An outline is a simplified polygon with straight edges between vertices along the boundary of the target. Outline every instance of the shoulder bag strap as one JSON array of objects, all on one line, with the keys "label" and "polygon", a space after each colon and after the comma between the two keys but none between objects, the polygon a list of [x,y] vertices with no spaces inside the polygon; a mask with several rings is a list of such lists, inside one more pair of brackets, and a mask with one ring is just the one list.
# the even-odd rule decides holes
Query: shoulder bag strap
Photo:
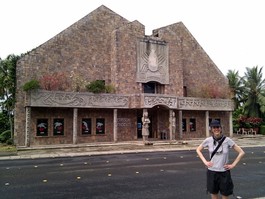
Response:
[{"label": "shoulder bag strap", "polygon": [[215,149],[211,155],[210,160],[211,160],[219,148],[222,144],[226,137],[224,136],[221,141],[220,141],[218,145]]}]

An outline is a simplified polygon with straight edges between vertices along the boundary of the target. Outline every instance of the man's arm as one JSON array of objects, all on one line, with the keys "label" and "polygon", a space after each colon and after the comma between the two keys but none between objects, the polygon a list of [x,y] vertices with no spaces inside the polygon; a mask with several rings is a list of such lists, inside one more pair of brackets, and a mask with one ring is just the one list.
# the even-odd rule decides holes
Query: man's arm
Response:
[{"label": "man's arm", "polygon": [[204,147],[202,145],[202,144],[198,146],[196,150],[197,153],[199,157],[202,161],[207,168],[208,166],[208,168],[213,166],[213,163],[209,161],[206,160],[202,153],[202,151]]},{"label": "man's arm", "polygon": [[245,154],[245,152],[241,149],[243,148],[239,147],[236,143],[233,147],[233,148],[237,153],[238,151],[238,155],[232,164],[228,164],[224,165],[224,168],[228,170],[233,169],[235,167]]}]

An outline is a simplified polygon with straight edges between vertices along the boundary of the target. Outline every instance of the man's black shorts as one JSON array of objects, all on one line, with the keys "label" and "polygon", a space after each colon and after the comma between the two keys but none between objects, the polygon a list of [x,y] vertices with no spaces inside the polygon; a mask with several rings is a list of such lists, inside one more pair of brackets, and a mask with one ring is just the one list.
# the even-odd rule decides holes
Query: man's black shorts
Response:
[{"label": "man's black shorts", "polygon": [[207,191],[212,194],[218,194],[220,190],[221,195],[228,196],[233,194],[233,190],[234,186],[232,180],[231,175],[229,170],[223,172],[219,172],[208,170],[207,173]]}]

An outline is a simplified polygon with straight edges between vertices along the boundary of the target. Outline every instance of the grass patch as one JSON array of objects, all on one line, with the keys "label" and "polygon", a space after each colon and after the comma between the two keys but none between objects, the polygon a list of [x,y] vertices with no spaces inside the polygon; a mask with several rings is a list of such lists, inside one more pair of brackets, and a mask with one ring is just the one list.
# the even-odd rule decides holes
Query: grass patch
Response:
[{"label": "grass patch", "polygon": [[0,152],[16,152],[17,151],[15,146],[11,145],[4,144],[0,143]]}]

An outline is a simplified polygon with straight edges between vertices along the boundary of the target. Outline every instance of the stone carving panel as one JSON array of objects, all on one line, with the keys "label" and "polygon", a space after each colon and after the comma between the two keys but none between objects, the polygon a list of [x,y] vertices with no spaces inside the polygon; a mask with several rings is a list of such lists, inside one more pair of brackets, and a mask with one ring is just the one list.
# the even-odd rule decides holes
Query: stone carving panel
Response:
[{"label": "stone carving panel", "polygon": [[157,105],[162,105],[166,106],[170,108],[175,108],[173,109],[177,108],[177,99],[176,97],[172,97],[168,96],[169,97],[163,96],[146,96],[145,94],[144,99],[144,107],[147,108],[151,108]]},{"label": "stone carving panel", "polygon": [[129,96],[122,95],[108,94],[96,94],[86,93],[68,92],[42,91],[39,91],[31,93],[31,99],[30,106],[54,107],[80,107],[87,108],[91,107],[106,108],[116,107],[123,108],[128,108],[129,106]]},{"label": "stone carving panel", "polygon": [[147,40],[147,38],[139,41],[137,51],[138,49],[137,56],[137,82],[141,82],[145,83],[150,81],[154,81],[158,82],[162,84],[169,84],[169,79],[168,58],[168,47],[166,43],[167,42],[153,40],[149,38]]},{"label": "stone carving panel", "polygon": [[231,111],[234,109],[234,105],[232,100],[224,99],[211,99],[193,98],[178,98],[178,109],[183,110],[216,110]]}]

